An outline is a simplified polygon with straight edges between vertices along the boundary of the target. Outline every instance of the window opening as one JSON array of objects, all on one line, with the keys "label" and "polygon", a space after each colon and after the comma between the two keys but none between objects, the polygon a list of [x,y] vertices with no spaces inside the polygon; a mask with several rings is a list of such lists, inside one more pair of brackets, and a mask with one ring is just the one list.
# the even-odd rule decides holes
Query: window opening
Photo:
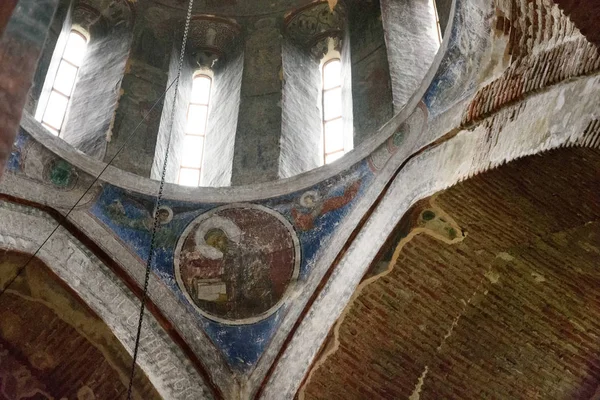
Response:
[{"label": "window opening", "polygon": [[431,0],[433,4],[434,15],[435,17],[435,22],[437,31],[437,35],[439,44],[443,43],[442,42],[442,35],[440,23],[439,16],[437,8],[436,0]]},{"label": "window opening", "polygon": [[341,63],[340,58],[328,60],[323,66],[322,71],[322,79],[323,83],[322,92],[322,108],[324,163],[328,164],[338,159],[343,156],[345,152],[344,143],[344,134],[342,114],[342,92]]},{"label": "window opening", "polygon": [[87,40],[84,35],[72,29],[69,35],[66,46],[61,59],[59,65],[45,109],[42,115],[41,121],[43,126],[55,135],[59,136],[64,124],[64,120],[67,112],[75,85],[78,73],[85,56],[87,45]]},{"label": "window opening", "polygon": [[191,186],[199,186],[200,182],[206,131],[210,99],[210,95],[212,83],[212,79],[208,75],[198,74],[193,78],[191,98],[188,108],[183,147],[183,152],[180,166],[178,182],[180,185]]}]

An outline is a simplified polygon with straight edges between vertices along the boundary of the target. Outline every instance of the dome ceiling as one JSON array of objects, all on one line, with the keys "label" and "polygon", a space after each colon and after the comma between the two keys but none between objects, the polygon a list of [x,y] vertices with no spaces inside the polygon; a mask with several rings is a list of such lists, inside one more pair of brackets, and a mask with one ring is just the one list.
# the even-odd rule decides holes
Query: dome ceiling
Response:
[{"label": "dome ceiling", "polygon": [[[239,17],[267,15],[273,13],[279,13],[292,10],[312,3],[315,0],[255,0],[251,1],[231,0],[194,0],[193,11],[199,13],[212,13],[224,16]],[[147,2],[174,8],[187,9],[188,0],[155,0]]]}]

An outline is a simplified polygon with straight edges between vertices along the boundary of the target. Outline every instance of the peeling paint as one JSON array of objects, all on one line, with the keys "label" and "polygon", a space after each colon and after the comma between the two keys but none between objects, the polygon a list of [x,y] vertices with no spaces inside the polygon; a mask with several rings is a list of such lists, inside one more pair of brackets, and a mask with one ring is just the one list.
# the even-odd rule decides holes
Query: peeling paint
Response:
[{"label": "peeling paint", "polygon": [[413,392],[409,398],[409,400],[418,400],[420,399],[420,395],[423,387],[425,378],[428,372],[428,366],[425,366],[425,368],[418,381],[414,391]]}]

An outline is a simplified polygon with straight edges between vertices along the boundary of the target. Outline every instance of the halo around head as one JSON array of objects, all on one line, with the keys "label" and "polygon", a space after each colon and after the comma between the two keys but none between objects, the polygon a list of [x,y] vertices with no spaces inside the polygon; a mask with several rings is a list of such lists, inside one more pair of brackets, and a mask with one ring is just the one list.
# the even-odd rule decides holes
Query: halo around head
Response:
[{"label": "halo around head", "polygon": [[223,253],[216,248],[206,243],[205,235],[212,229],[218,229],[222,230],[230,241],[235,243],[239,243],[241,239],[241,230],[235,223],[225,218],[219,216],[213,215],[200,223],[194,236],[196,245],[196,250],[200,252],[205,257],[212,260],[215,260],[223,258]]}]

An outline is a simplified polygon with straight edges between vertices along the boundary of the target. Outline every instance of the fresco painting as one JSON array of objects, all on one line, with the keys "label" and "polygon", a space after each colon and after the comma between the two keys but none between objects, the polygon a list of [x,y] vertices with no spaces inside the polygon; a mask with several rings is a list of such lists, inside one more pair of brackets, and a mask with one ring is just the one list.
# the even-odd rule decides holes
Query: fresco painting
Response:
[{"label": "fresco painting", "polygon": [[[366,162],[361,162],[341,175],[301,191],[261,201],[257,204],[237,204],[224,207],[218,204],[196,203],[164,199],[158,213],[160,224],[157,232],[152,271],[179,299],[182,305],[196,315],[201,326],[234,370],[247,374],[256,364],[288,310],[287,293],[296,285],[301,285],[311,273],[320,249],[336,231],[339,223],[366,190],[374,176]],[[87,211],[144,263],[148,256],[155,205],[154,197],[131,192],[106,184]],[[255,267],[263,269],[262,274],[268,277],[253,289],[239,292],[230,299],[226,290],[229,283],[231,294],[237,285],[234,278],[243,281],[246,272]],[[276,244],[265,258],[261,254],[265,248]],[[178,282],[176,265],[181,266],[179,276],[183,278]],[[240,306],[249,297],[252,304]],[[241,286],[255,286],[249,282]]]},{"label": "fresco painting", "polygon": [[291,225],[287,220],[268,208],[251,204],[220,207],[202,215],[187,227],[177,248],[175,258],[175,270],[178,283],[190,301],[197,306],[199,311],[210,319],[235,324],[244,324],[257,321],[271,314],[280,303],[288,287],[298,276],[300,259],[299,242]]},{"label": "fresco painting", "polygon": [[23,149],[31,137],[23,131],[22,127],[18,133],[14,142],[12,151],[10,153],[7,165],[7,170],[13,172],[17,172],[21,170],[23,161],[22,156]]},{"label": "fresco painting", "polygon": [[[130,191],[105,183],[93,189],[94,197],[85,207],[88,213],[144,264],[148,256],[154,215],[158,215],[159,221],[152,267],[153,274],[176,295],[181,304],[194,314],[200,326],[220,350],[233,370],[247,374],[257,363],[289,309],[287,293],[295,286],[301,287],[312,272],[319,254],[338,229],[340,223],[366,191],[375,175],[365,159],[337,176],[293,193],[257,201],[258,204],[237,204],[228,209],[218,204],[163,199],[160,210],[155,211],[155,197]],[[8,168],[13,172],[60,190],[85,190],[93,182],[92,178],[55,155],[22,130],[15,143]],[[233,293],[235,277],[244,282],[248,268],[259,268],[266,279],[257,279],[262,285],[255,285],[249,281],[242,285],[253,289]],[[194,279],[192,268],[183,274],[192,278],[191,285],[178,284],[175,264],[181,260],[187,265],[201,264]],[[271,250],[266,257],[259,254],[274,243],[287,244]],[[195,240],[199,231],[205,232],[200,241]],[[233,297],[228,297],[228,283]],[[202,251],[196,251],[198,241]],[[250,298],[248,306],[242,304]],[[37,164],[36,159],[45,161]],[[216,256],[220,250],[223,256]]]}]

